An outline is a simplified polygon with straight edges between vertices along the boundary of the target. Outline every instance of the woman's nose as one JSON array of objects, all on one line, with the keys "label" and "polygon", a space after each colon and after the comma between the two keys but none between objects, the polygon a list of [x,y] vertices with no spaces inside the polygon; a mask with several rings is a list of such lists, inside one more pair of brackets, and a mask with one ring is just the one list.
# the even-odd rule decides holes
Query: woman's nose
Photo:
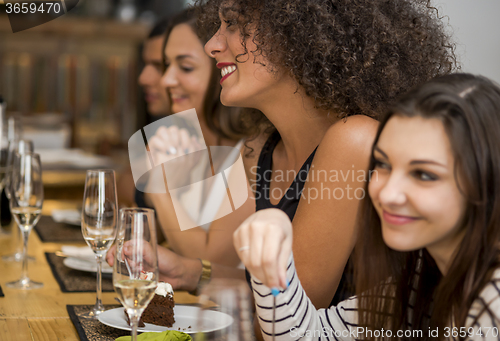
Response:
[{"label": "woman's nose", "polygon": [[405,191],[405,183],[404,179],[396,174],[391,174],[387,180],[382,186],[379,193],[379,202],[385,206],[396,205],[401,205],[406,202],[407,198]]},{"label": "woman's nose", "polygon": [[178,83],[175,71],[173,67],[169,66],[165,71],[160,81],[162,86],[166,88],[168,88],[175,87]]},{"label": "woman's nose", "polygon": [[217,55],[225,50],[227,45],[226,37],[222,34],[221,35],[220,30],[218,31],[217,31],[205,45],[205,50],[206,54],[215,59]]}]

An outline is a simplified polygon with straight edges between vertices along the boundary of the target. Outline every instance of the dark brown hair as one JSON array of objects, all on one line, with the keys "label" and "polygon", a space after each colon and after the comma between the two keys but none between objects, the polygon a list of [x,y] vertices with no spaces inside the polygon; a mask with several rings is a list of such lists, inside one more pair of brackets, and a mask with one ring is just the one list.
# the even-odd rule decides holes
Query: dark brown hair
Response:
[{"label": "dark brown hair", "polygon": [[[246,53],[254,57],[263,56],[268,60],[270,70],[288,72],[305,91],[306,95],[314,99],[317,108],[333,111],[340,117],[359,114],[375,117],[387,110],[387,105],[400,94],[436,76],[448,73],[455,69],[454,47],[450,42],[435,8],[431,7],[430,1],[416,0],[198,0],[198,4],[204,4],[203,13],[200,17],[200,25],[207,37],[213,36],[220,26],[219,11],[228,23],[238,25]],[[256,46],[255,50],[247,51],[245,39],[252,39]],[[244,61],[249,58],[238,56],[236,61]]]},{"label": "dark brown hair", "polygon": [[[400,252],[390,249],[383,241],[380,220],[369,197],[365,197],[359,212],[360,226],[358,241],[355,250],[356,289],[359,297],[359,323],[373,330],[388,329],[396,330],[409,329],[423,331],[423,336],[415,339],[430,339],[428,327],[434,328],[438,327],[443,340],[444,327],[449,327],[453,318],[458,327],[464,326],[471,305],[499,265],[500,221],[500,133],[500,88],[488,79],[468,74],[453,74],[437,78],[406,94],[382,119],[374,144],[374,148],[387,122],[394,116],[433,118],[442,121],[454,153],[456,179],[460,179],[459,188],[467,202],[464,220],[461,224],[465,235],[445,276],[442,276],[433,259],[425,249],[408,252]],[[373,171],[375,162],[372,154],[369,169]],[[409,317],[409,307],[413,310],[413,317]],[[412,294],[411,285],[415,290]],[[492,313],[485,307],[487,313]]]},{"label": "dark brown hair", "polygon": [[[254,123],[263,121],[261,113],[253,110],[245,110],[238,108],[224,106],[220,101],[220,94],[221,90],[220,79],[220,70],[216,68],[215,60],[213,61],[210,79],[207,92],[205,96],[203,107],[205,120],[209,129],[216,133],[219,137],[236,141],[240,139],[254,135],[258,132],[258,126]],[[163,47],[163,52],[173,28],[181,24],[186,24],[191,27],[194,33],[198,35],[203,46],[207,41],[202,39],[197,26],[197,21],[199,12],[199,8],[190,8],[181,12],[170,20],[167,30]],[[164,64],[165,66],[165,57],[163,54]]]}]

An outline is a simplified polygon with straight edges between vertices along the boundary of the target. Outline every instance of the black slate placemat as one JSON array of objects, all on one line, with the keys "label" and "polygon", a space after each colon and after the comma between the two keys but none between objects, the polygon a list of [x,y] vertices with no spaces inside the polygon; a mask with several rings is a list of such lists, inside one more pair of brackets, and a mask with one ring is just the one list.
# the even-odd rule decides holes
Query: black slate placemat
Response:
[{"label": "black slate placemat", "polygon": [[[89,311],[94,305],[66,305],[69,316],[75,327],[80,337],[81,341],[114,341],[117,337],[130,335],[130,331],[126,331],[107,326],[96,320],[88,320],[81,317],[81,315]],[[120,307],[120,305],[105,305],[105,309],[107,310]]]},{"label": "black slate placemat", "polygon": [[82,237],[81,227],[74,225],[63,223],[56,222],[49,216],[42,216],[39,221],[34,228],[42,242],[84,242],[83,235]]},{"label": "black slate placemat", "polygon": [[[71,292],[96,292],[96,275],[95,273],[80,271],[68,268],[63,263],[64,258],[57,256],[53,253],[45,253],[46,258],[51,268],[52,272],[60,287],[61,291],[66,293]],[[102,292],[114,292],[111,276],[111,274],[103,274],[102,283]]]}]

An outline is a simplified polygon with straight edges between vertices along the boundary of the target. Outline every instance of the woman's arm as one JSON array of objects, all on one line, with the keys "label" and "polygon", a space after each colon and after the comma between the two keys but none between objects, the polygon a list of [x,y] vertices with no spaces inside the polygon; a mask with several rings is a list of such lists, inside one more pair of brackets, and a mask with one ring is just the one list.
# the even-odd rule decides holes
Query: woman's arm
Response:
[{"label": "woman's arm", "polygon": [[367,172],[370,154],[378,123],[372,119],[362,115],[349,117],[346,121],[342,120],[330,127],[318,148],[293,221],[294,242],[292,247],[297,270],[303,287],[316,308],[328,307],[335,293],[356,240],[356,221],[359,204],[364,195],[364,187],[369,177]]},{"label": "woman's arm", "polygon": [[[200,227],[188,213],[186,206],[192,203],[182,203],[175,191],[167,191],[167,193],[150,193],[145,196],[146,201],[154,207],[164,235],[168,241],[170,248],[180,255],[190,258],[202,258],[222,265],[237,266],[240,262],[232,244],[232,235],[241,222],[255,211],[255,202],[249,197],[240,207],[232,205],[228,199],[227,189],[221,179],[217,179],[221,181],[213,181],[211,187],[206,180],[201,187],[194,189],[195,197],[201,197],[204,190],[210,194],[204,197],[202,205],[211,205],[214,211],[220,211],[218,215],[213,212],[214,217],[223,216],[210,223],[210,227],[207,231]],[[149,146],[155,165],[162,164],[163,172],[169,187],[173,188],[182,188],[189,184],[194,170],[195,174],[201,165],[203,174],[210,168],[210,161],[204,167],[202,155],[208,156],[208,150],[203,149],[197,139],[189,135],[186,129],[179,129],[175,126],[167,128],[160,127],[149,142]],[[238,179],[238,164],[242,163],[236,159],[227,178],[230,190],[234,194],[231,182],[233,178]],[[243,182],[239,181],[237,191],[249,192],[248,186]],[[193,182],[199,182],[201,178],[196,177]],[[215,201],[210,195],[215,194]],[[186,230],[186,227],[197,226]],[[231,158],[231,153],[225,160]]]},{"label": "woman's arm", "polygon": [[192,221],[187,212],[178,208],[182,206],[178,203],[174,211],[174,202],[176,199],[172,197],[168,194],[146,194],[156,210],[159,222],[171,248],[180,255],[190,258],[200,258],[210,260],[211,262],[234,267],[240,263],[232,242],[232,234],[243,221],[255,211],[255,202],[250,196],[243,205],[231,213],[211,223],[209,230],[207,231],[199,227],[181,231],[178,221]]},{"label": "woman's arm", "polygon": [[[252,287],[259,321],[264,339],[272,339],[273,317],[273,294],[270,288],[284,288],[276,296],[275,329],[274,333],[277,340],[296,340],[308,335],[313,339],[327,340],[352,339],[351,330],[356,328],[356,300],[347,300],[337,307],[333,307],[329,310],[321,309],[317,311],[302,287],[296,271],[291,251],[293,238],[293,228],[288,216],[283,212],[277,209],[265,209],[254,214],[243,223],[234,234],[235,245],[244,264],[252,275]],[[317,282],[321,282],[320,275]]]},{"label": "woman's arm", "polygon": [[[160,275],[160,280],[171,284],[174,290],[180,290],[193,291],[197,288],[202,272],[202,266],[199,259],[195,259],[183,257],[164,247],[158,246],[157,252],[158,254],[158,264]],[[238,268],[225,266],[218,264],[212,264],[212,271],[211,278],[232,278],[244,280],[246,275],[243,270]],[[113,267],[116,251],[116,244],[111,247],[106,256],[106,260],[109,265]],[[147,261],[149,249],[145,250],[145,258]],[[125,254],[132,251],[125,249]]]},{"label": "woman's arm", "polygon": [[287,278],[290,285],[276,296],[276,304],[274,334],[275,338],[273,339],[273,296],[270,289],[252,276],[252,286],[256,307],[257,314],[264,340],[296,340],[302,339],[325,340],[351,340],[360,339],[364,336],[364,332],[357,324],[357,301],[354,297],[342,302],[336,307],[316,310],[302,287],[296,272],[293,257],[290,257],[287,267]]}]

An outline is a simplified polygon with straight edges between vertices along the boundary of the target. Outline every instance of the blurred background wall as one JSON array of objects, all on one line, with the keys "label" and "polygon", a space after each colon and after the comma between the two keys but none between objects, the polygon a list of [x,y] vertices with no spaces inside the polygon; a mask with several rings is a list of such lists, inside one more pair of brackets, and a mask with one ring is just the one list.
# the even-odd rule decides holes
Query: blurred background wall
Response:
[{"label": "blurred background wall", "polygon": [[175,14],[186,6],[186,0],[80,0],[76,7],[63,16],[39,26],[20,32],[12,33],[4,5],[0,5],[0,91],[7,103],[7,109],[10,114],[22,116],[28,133],[31,126],[36,129],[35,137],[45,134],[48,138],[38,147],[80,148],[90,152],[110,155],[114,149],[125,149],[128,139],[144,122],[146,106],[137,79],[142,67],[141,52],[142,44],[154,22],[161,17]]},{"label": "blurred background wall", "polygon": [[[28,123],[40,130],[49,130],[51,139],[59,147],[77,147],[90,152],[107,155],[112,154],[114,149],[126,149],[126,144],[130,136],[145,123],[145,105],[141,91],[137,84],[137,78],[143,65],[140,56],[142,44],[151,26],[159,17],[176,14],[193,0],[80,0],[78,6],[65,15],[45,24],[22,32],[12,33],[4,7],[0,9],[0,92],[7,101],[8,111],[22,114]],[[500,21],[497,17],[500,12],[500,0],[434,0],[444,21],[449,24],[457,44],[457,54],[463,66],[463,71],[482,74],[500,82]],[[56,134],[53,127],[60,127]]]},{"label": "blurred background wall", "polygon": [[436,5],[439,9],[441,14],[446,16],[443,20],[451,25],[451,28],[457,44],[457,53],[463,66],[463,71],[486,76],[500,83],[500,0],[434,0]]}]

